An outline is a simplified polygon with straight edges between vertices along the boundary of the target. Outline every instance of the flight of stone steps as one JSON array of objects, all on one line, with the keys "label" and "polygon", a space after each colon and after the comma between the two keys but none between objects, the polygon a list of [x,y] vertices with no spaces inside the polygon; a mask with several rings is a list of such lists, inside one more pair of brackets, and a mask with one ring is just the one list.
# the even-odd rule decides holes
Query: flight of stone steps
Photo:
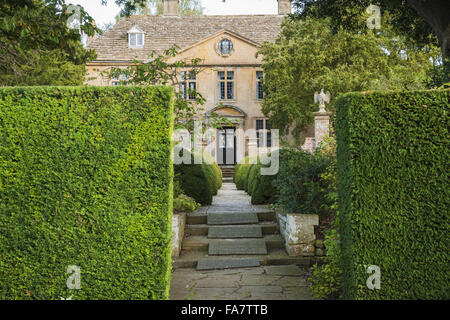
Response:
[{"label": "flight of stone steps", "polygon": [[195,268],[202,270],[253,267],[264,265],[275,265],[294,264],[308,266],[312,263],[308,257],[290,257],[286,254],[283,241],[279,233],[279,227],[274,213],[265,206],[254,206],[250,204],[250,197],[243,191],[236,190],[235,184],[229,182],[224,182],[223,186],[215,198],[211,206],[203,207],[195,212],[188,215],[185,230],[185,235],[180,256],[173,261],[174,268]]},{"label": "flight of stone steps", "polygon": [[222,173],[223,178],[223,182],[231,182],[233,181],[234,167],[235,166],[227,165],[224,165],[220,166]]}]

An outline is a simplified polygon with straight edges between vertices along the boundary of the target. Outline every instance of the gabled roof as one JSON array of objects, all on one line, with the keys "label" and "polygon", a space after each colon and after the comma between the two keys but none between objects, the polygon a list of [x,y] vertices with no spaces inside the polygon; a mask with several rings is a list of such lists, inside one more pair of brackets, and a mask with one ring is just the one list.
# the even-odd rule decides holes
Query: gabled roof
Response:
[{"label": "gabled roof", "polygon": [[224,29],[194,43],[193,44],[179,50],[178,49],[178,54],[182,53],[191,49],[192,48],[197,46],[214,38],[222,35],[231,36],[231,37],[239,39],[252,45],[259,47],[261,45],[260,44],[229,30]]},{"label": "gabled roof", "polygon": [[[137,15],[120,21],[110,30],[100,37],[94,40],[89,44],[88,48],[93,49],[97,52],[97,60],[118,61],[123,61],[136,59],[145,61],[153,50],[160,52],[176,45],[182,50],[225,29],[256,44],[261,44],[266,41],[274,42],[281,30],[281,22],[285,16],[279,15],[251,15],[217,16],[200,15],[196,16],[149,16]],[[127,32],[136,25],[146,33],[145,47],[141,49],[132,49],[128,48]]]}]

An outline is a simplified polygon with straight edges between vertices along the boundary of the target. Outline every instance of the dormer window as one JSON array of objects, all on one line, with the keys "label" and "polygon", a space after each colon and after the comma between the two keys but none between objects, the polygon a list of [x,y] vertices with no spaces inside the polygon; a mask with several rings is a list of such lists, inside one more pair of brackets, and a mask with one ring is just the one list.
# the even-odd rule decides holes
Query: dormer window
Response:
[{"label": "dormer window", "polygon": [[145,32],[137,26],[136,25],[128,31],[128,34],[129,48],[142,48],[144,47],[145,37]]}]

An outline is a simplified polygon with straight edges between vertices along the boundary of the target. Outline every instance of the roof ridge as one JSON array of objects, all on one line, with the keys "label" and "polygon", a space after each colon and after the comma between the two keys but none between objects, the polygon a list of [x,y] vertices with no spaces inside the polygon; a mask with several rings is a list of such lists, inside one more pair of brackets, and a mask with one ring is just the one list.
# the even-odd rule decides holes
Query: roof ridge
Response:
[{"label": "roof ridge", "polygon": [[172,19],[187,18],[195,18],[214,17],[250,17],[254,16],[261,17],[286,17],[286,15],[272,14],[244,14],[222,15],[151,15],[135,14],[137,15],[132,15],[126,18],[123,19],[125,20],[134,17],[141,17],[168,18]]},{"label": "roof ridge", "polygon": [[[187,16],[141,15],[135,15],[122,19],[100,37],[94,40],[89,44],[88,48],[93,49],[97,52],[98,60],[131,60],[137,56],[140,59],[147,59],[151,51],[161,52],[175,44],[181,48],[186,48],[222,30],[226,30],[255,43],[260,44],[266,41],[275,41],[281,30],[281,22],[285,15],[209,15]],[[144,48],[136,49],[130,49],[128,46],[127,33],[133,25],[136,25],[146,33]]]}]

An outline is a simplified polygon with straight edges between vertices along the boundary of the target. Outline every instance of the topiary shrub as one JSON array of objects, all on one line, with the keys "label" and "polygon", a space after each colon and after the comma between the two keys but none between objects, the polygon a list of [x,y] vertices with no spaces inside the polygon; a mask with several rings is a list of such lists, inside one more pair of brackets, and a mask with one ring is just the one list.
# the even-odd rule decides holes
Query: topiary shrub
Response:
[{"label": "topiary shrub", "polygon": [[235,183],[238,190],[245,190],[245,186],[247,183],[247,173],[251,166],[249,157],[245,157],[240,163],[236,164],[234,171],[233,178],[233,182]]},{"label": "topiary shrub", "polygon": [[265,204],[272,203],[276,197],[275,191],[272,185],[272,181],[276,179],[276,175],[261,175],[261,168],[269,166],[258,163],[254,164],[250,164],[250,158],[246,157],[236,166],[233,178],[233,180],[239,190],[245,190],[251,197],[252,204]]},{"label": "topiary shrub", "polygon": [[[217,163],[216,163],[214,158],[207,152],[205,152],[203,156],[205,158],[203,158],[205,163],[212,168],[212,172],[213,178],[215,185],[215,191],[214,195],[216,195],[218,190],[222,187],[222,183],[223,179],[222,175],[222,171]],[[207,163],[212,163],[210,164]]]},{"label": "topiary shrub", "polygon": [[260,168],[260,164],[251,164],[249,170],[247,177],[248,180],[247,185],[247,193],[251,196],[254,189],[257,177],[259,173],[261,166]]},{"label": "topiary shrub", "polygon": [[[221,186],[218,181],[222,179],[222,174],[216,163],[208,164],[204,158],[201,164],[195,164],[195,157],[200,157],[191,153],[191,164],[179,164],[174,166],[176,183],[178,182],[185,195],[193,198],[202,205],[210,205],[212,202],[213,196],[217,194],[218,190]],[[187,150],[183,150],[183,152],[191,152]]]},{"label": "topiary shrub", "polygon": [[[167,299],[171,267],[171,233],[173,168],[171,158],[173,115],[172,98],[174,89],[163,87],[19,87],[0,89],[0,299],[57,299],[72,296],[73,300],[84,299]],[[79,266],[81,273],[81,290],[68,290],[66,283],[70,275],[66,271],[70,265]]]},{"label": "topiary shrub", "polygon": [[[250,175],[251,183],[249,179],[249,192],[251,195],[251,200],[252,204],[271,204],[275,202],[277,197],[276,191],[273,185],[273,183],[277,178],[278,173],[271,175],[263,175],[261,169],[270,167],[270,165],[266,165],[259,163],[254,165],[255,169],[254,176]],[[278,150],[268,154],[273,160],[277,158],[279,159],[279,152]]]},{"label": "topiary shrub", "polygon": [[[448,246],[450,242],[450,226],[448,222],[450,145],[449,133],[450,121],[450,90],[445,90],[421,91],[350,93],[342,96],[336,101],[337,119],[336,123],[338,174],[339,228],[342,254],[343,282],[343,297],[347,299],[450,299],[449,285],[450,281]],[[379,266],[381,274],[381,289],[369,290],[365,284],[369,276],[366,272],[367,265]]]}]

